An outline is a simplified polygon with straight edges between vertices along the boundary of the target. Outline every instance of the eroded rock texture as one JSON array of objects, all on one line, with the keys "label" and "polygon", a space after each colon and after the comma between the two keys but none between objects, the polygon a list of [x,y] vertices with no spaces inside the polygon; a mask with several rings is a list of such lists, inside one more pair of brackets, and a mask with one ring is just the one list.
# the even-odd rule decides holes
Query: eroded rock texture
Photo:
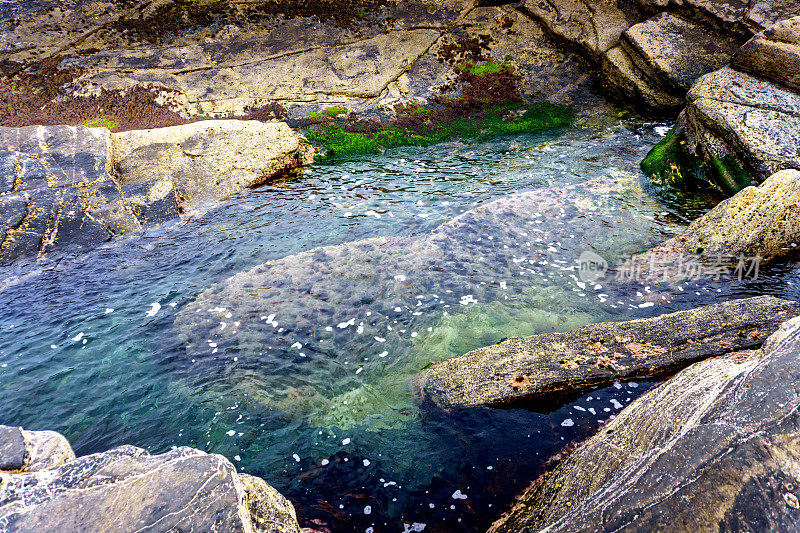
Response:
[{"label": "eroded rock texture", "polygon": [[51,531],[73,532],[84,531],[137,531],[300,532],[292,504],[260,478],[236,473],[234,466],[220,455],[211,455],[188,447],[176,448],[165,454],[152,456],[140,448],[124,446],[105,452],[76,458],[65,438],[54,432],[32,432],[0,425],[0,531],[30,532]]},{"label": "eroded rock texture", "polygon": [[697,361],[732,352],[757,348],[785,321],[800,313],[800,304],[770,297],[759,297],[728,302],[664,315],[653,318],[614,323],[592,324],[567,332],[508,339],[496,345],[479,349],[434,365],[419,376],[418,381],[422,394],[440,407],[447,409],[480,406],[509,406],[526,400],[546,400],[552,402],[559,396],[577,395],[595,387],[607,386],[620,379],[654,377],[670,374]]},{"label": "eroded rock texture", "polygon": [[523,494],[515,507],[491,527],[492,532],[544,531],[649,530],[796,530],[800,525],[797,494],[800,484],[798,447],[800,396],[791,384],[800,378],[800,369],[796,363],[800,346],[800,324],[795,320],[790,321],[759,350],[739,352],[697,363],[630,404],[596,435],[583,444]]}]

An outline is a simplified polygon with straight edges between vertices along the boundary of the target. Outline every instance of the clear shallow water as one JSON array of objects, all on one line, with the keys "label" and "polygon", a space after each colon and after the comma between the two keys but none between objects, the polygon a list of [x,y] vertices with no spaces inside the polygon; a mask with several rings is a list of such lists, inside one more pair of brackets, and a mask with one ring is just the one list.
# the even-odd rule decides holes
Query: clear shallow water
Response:
[{"label": "clear shallow water", "polygon": [[82,256],[7,269],[0,280],[0,422],[63,432],[81,455],[128,442],[158,453],[175,445],[189,445],[228,456],[243,471],[261,475],[294,501],[305,525],[326,524],[333,530],[398,531],[425,523],[426,531],[485,528],[541,470],[545,460],[572,439],[585,437],[648,384],[620,384],[544,415],[521,410],[479,410],[448,415],[428,408],[415,397],[412,377],[428,364],[510,336],[567,329],[591,322],[653,315],[728,298],[765,293],[797,299],[797,273],[791,265],[771,269],[756,283],[683,284],[680,288],[602,285],[600,289],[578,285],[573,263],[582,250],[593,249],[613,262],[680,231],[697,210],[653,199],[641,186],[637,163],[659,138],[652,125],[581,128],[474,144],[449,143],[423,149],[411,148],[315,168],[300,179],[244,193],[198,219],[172,224]]}]

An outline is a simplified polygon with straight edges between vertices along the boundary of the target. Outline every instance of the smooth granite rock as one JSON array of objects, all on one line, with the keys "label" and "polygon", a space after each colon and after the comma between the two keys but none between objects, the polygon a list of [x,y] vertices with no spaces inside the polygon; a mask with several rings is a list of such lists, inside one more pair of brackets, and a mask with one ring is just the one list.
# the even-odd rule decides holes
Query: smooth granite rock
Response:
[{"label": "smooth granite rock", "polygon": [[[173,189],[178,208],[183,211],[195,210],[207,203],[220,200],[246,188],[260,185],[275,177],[313,161],[313,149],[283,122],[264,123],[259,121],[209,120],[178,126],[147,130],[137,130],[113,134],[115,173],[122,187],[158,180],[142,194],[156,202],[170,196],[169,189]],[[138,192],[128,189],[129,194]]]},{"label": "smooth granite rock", "polygon": [[185,447],[176,448],[164,454],[152,456],[140,448],[124,446],[105,452],[76,458],[63,436],[53,432],[28,432],[19,428],[0,427],[0,531],[29,532],[53,531],[66,532],[94,531],[125,532],[131,531],[274,532],[300,532],[292,504],[260,478],[236,472],[232,464],[221,456]]},{"label": "smooth granite rock", "polygon": [[511,406],[536,400],[551,404],[597,387],[607,386],[620,379],[649,378],[671,374],[697,361],[731,352],[757,348],[786,320],[800,314],[800,304],[767,296],[727,302],[650,318],[616,323],[591,324],[568,332],[514,338],[443,361],[422,372],[416,380],[422,395],[444,409],[484,406]]},{"label": "smooth granite rock", "polygon": [[525,491],[513,508],[490,528],[491,533],[529,531],[566,532],[599,531],[793,531],[800,528],[798,493],[800,489],[800,395],[795,384],[800,378],[800,323],[795,318],[784,325],[775,342],[769,339],[762,350],[740,352],[696,363],[627,406],[608,424]]}]

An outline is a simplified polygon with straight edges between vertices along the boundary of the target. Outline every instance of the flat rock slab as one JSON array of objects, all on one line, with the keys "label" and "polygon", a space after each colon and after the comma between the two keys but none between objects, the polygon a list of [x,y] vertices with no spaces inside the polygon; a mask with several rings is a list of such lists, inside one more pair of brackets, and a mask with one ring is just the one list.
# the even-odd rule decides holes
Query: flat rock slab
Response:
[{"label": "flat rock slab", "polygon": [[550,32],[582,48],[590,54],[598,56],[617,44],[622,33],[630,24],[623,12],[617,8],[616,3],[609,0],[525,0],[520,3],[521,9],[543,24]]},{"label": "flat rock slab", "polygon": [[684,20],[669,13],[663,13],[644,22],[635,25],[625,31],[622,42],[640,69],[657,79],[665,88],[686,93],[699,77],[725,66],[739,46],[740,42],[732,37],[716,34],[698,25]]},{"label": "flat rock slab", "polygon": [[758,350],[714,358],[695,364],[628,405],[614,419],[525,492],[513,509],[492,526],[491,533],[545,530],[549,532],[628,531],[797,531],[800,527],[799,505],[800,469],[800,397],[796,385],[800,377],[800,331],[797,319],[789,321]]},{"label": "flat rock slab", "polygon": [[767,296],[722,303],[647,319],[589,325],[567,332],[508,339],[496,345],[479,349],[434,365],[419,376],[418,381],[422,394],[444,409],[480,406],[508,406],[522,401],[545,400],[562,395],[570,395],[610,384],[617,380],[660,376],[673,373],[697,361],[731,352],[756,348],[786,320],[800,314],[800,304]]},{"label": "flat rock slab", "polygon": [[795,91],[800,91],[800,17],[795,17],[779,22],[754,37],[738,50],[731,62],[732,68],[768,79]]},{"label": "flat rock slab", "polygon": [[290,502],[258,477],[237,474],[232,464],[220,455],[209,454],[187,447],[176,448],[162,455],[151,456],[144,450],[131,446],[123,446],[109,451],[78,458],[40,470],[21,473],[0,472],[0,530],[17,532],[140,531],[299,532],[294,509]]}]

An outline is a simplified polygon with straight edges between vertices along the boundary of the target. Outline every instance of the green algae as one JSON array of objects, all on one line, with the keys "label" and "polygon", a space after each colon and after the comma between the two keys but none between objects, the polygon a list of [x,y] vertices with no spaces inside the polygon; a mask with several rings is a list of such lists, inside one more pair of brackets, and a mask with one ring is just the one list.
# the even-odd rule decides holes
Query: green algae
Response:
[{"label": "green algae", "polygon": [[685,139],[673,128],[648,154],[641,163],[641,168],[653,183],[678,190],[694,190],[702,188],[704,184],[709,184],[727,194],[734,194],[752,183],[752,178],[733,155],[728,154],[722,157],[711,155],[704,159],[693,154],[687,149]]},{"label": "green algae", "polygon": [[[306,134],[307,138],[321,147],[320,160],[338,158],[357,155],[378,153],[382,150],[404,146],[426,146],[457,138],[477,139],[509,134],[532,133],[551,128],[567,126],[573,122],[574,114],[570,106],[540,102],[531,105],[511,104],[491,107],[463,116],[453,117],[441,110],[412,106],[405,111],[401,119],[371,131],[348,131],[348,124],[341,122],[320,124],[309,129]],[[411,117],[418,119],[412,125],[404,125],[402,120]]]}]

